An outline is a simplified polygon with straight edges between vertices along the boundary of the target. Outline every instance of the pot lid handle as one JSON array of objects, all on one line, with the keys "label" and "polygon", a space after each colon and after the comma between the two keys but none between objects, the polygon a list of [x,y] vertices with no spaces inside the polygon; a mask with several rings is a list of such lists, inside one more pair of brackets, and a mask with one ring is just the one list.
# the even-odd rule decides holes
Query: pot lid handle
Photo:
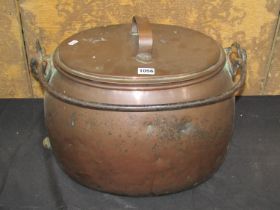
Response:
[{"label": "pot lid handle", "polygon": [[149,22],[148,18],[145,17],[133,16],[132,21],[131,31],[131,35],[136,36],[138,36],[138,51],[136,56],[136,60],[140,62],[145,63],[150,62],[152,59],[152,51],[153,39],[152,34],[151,25]]}]

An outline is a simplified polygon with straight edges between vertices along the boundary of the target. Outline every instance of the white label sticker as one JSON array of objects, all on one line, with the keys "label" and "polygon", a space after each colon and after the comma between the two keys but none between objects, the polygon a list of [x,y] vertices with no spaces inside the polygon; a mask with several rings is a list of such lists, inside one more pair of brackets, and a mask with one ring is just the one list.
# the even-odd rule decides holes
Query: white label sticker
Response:
[{"label": "white label sticker", "polygon": [[71,40],[73,41],[68,42],[68,45],[72,45],[71,46],[76,44],[80,41],[76,40]]},{"label": "white label sticker", "polygon": [[153,68],[138,68],[138,74],[153,75],[155,75],[155,69]]}]

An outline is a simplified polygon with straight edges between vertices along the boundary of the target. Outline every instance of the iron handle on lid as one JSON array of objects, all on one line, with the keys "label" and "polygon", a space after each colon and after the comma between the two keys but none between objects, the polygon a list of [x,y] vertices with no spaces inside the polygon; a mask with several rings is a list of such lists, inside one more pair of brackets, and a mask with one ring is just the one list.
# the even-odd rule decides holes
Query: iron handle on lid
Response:
[{"label": "iron handle on lid", "polygon": [[151,62],[152,58],[152,51],[153,39],[151,25],[149,22],[148,18],[144,17],[142,17],[134,16],[132,19],[131,34],[134,36],[138,36],[138,50],[136,56],[136,60],[140,62],[145,63]]}]

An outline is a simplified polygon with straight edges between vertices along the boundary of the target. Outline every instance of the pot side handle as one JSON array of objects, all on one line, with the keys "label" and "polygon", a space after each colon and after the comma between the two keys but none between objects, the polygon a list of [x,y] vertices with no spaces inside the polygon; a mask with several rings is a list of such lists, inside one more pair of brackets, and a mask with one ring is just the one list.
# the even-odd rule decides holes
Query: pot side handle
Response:
[{"label": "pot side handle", "polygon": [[[241,71],[244,65],[245,66],[247,62],[247,54],[245,49],[241,48],[239,43],[235,42],[230,47],[224,48],[224,49],[226,56],[226,63],[224,68],[227,70],[232,77],[233,78],[236,76],[237,72]],[[242,82],[245,83],[245,82],[246,81]]]},{"label": "pot side handle", "polygon": [[31,58],[30,61],[30,66],[31,72],[34,78],[42,83],[40,79],[40,75],[41,71],[44,77],[44,80],[49,81],[50,78],[53,72],[52,70],[53,70],[49,64],[51,63],[51,59],[47,56],[45,54],[45,50],[41,45],[38,39],[37,39],[35,44],[36,48],[36,56]]}]

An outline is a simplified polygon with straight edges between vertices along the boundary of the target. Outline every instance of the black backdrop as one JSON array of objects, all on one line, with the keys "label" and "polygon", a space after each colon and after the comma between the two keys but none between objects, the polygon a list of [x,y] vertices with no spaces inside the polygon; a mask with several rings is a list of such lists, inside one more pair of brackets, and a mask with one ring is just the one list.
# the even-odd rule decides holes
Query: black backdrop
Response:
[{"label": "black backdrop", "polygon": [[154,197],[143,197],[137,198],[112,195],[91,190],[76,183],[63,173],[57,164],[51,151],[42,147],[42,139],[47,136],[43,118],[43,104],[42,100],[23,99],[19,100],[14,99],[10,100],[4,99],[0,100],[0,209],[90,209],[94,210],[145,209],[156,209],[165,210],[169,209],[184,210],[190,209],[203,210],[225,210],[229,209],[276,210],[280,209],[280,96],[275,97],[241,97],[237,101],[235,130],[228,155],[220,170],[208,181],[191,190],[169,195]]}]

